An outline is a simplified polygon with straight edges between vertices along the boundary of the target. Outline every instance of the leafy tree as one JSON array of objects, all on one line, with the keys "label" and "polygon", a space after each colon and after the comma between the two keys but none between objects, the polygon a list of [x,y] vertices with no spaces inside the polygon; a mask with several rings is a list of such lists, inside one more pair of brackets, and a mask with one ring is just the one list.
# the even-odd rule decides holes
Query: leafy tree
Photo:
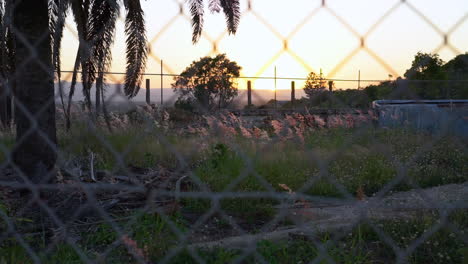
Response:
[{"label": "leafy tree", "polygon": [[391,99],[389,97],[394,89],[395,85],[396,87],[396,82],[394,81],[384,81],[378,84],[372,84],[364,88],[364,92],[368,97],[370,101],[372,101],[384,99]]},{"label": "leafy tree", "polygon": [[459,55],[445,64],[443,68],[447,75],[447,78],[451,81],[447,83],[448,87],[447,92],[447,98],[466,99],[468,98],[468,53],[464,53],[466,54]]},{"label": "leafy tree", "polygon": [[421,99],[436,99],[443,98],[445,94],[443,90],[443,87],[440,82],[433,82],[439,80],[446,80],[446,74],[443,69],[444,61],[440,58],[438,54],[431,54],[418,52],[413,60],[411,68],[406,71],[404,75],[410,82],[409,88]]},{"label": "leafy tree", "polygon": [[415,56],[414,60],[413,60],[411,68],[406,71],[404,75],[407,79],[412,80],[441,80],[445,79],[445,74],[442,67],[444,65],[444,61],[440,58],[438,54],[433,54],[418,52]]},{"label": "leafy tree", "polygon": [[174,90],[179,96],[176,105],[191,105],[191,107],[198,106],[202,107],[208,110],[227,107],[237,95],[238,92],[234,82],[234,78],[239,77],[241,68],[237,63],[229,60],[224,53],[213,57],[206,57],[194,62],[181,73],[181,75],[174,78],[175,82],[172,86]]},{"label": "leafy tree", "polygon": [[332,96],[330,96],[328,100],[331,101],[332,107],[337,108],[368,108],[371,104],[371,102],[365,92],[365,91],[358,89],[347,89],[345,90],[338,90],[334,91]]}]

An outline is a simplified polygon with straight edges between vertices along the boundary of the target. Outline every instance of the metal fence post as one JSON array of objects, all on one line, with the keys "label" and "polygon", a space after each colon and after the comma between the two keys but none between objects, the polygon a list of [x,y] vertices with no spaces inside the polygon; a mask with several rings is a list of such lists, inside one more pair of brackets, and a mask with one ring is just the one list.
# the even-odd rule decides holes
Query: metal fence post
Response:
[{"label": "metal fence post", "polygon": [[248,107],[250,108],[252,105],[252,90],[251,81],[248,81],[247,84],[247,93]]},{"label": "metal fence post", "polygon": [[161,62],[161,81],[160,79],[161,83],[161,107],[162,107],[164,102],[163,91],[163,76],[164,78],[163,70],[164,70],[163,68],[164,64],[162,59]]}]

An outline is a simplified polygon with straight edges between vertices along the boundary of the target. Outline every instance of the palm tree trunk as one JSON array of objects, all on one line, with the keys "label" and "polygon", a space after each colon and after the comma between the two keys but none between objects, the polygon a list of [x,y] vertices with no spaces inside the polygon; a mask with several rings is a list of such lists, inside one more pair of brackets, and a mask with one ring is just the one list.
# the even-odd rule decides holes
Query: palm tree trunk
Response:
[{"label": "palm tree trunk", "polygon": [[77,76],[80,64],[80,48],[78,48],[77,54],[75,59],[75,63],[73,71],[72,80],[68,97],[68,102],[66,118],[66,127],[67,131],[69,131],[71,127],[71,111],[72,101],[75,90],[77,80]]},{"label": "palm tree trunk", "polygon": [[15,164],[34,183],[47,181],[47,174],[53,170],[56,160],[56,133],[54,87],[53,81],[54,77],[52,62],[47,0],[15,0],[14,15],[14,35],[16,47],[15,61],[17,66],[16,76],[15,107],[17,136],[13,156]]}]

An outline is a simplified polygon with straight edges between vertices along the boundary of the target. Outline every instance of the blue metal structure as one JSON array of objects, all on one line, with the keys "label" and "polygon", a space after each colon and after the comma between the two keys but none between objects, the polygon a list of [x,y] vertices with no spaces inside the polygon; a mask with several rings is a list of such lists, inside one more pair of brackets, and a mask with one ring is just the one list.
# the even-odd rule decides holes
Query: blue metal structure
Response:
[{"label": "blue metal structure", "polygon": [[378,125],[381,127],[395,128],[402,127],[425,131],[435,134],[451,134],[466,137],[468,137],[468,100],[379,100],[373,102],[373,107],[378,116]]}]

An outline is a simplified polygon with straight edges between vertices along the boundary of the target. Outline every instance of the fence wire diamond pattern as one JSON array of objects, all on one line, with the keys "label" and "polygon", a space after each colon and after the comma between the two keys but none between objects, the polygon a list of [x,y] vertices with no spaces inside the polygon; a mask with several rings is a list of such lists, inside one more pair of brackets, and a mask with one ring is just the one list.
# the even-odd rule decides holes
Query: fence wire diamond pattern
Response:
[{"label": "fence wire diamond pattern", "polygon": [[[72,130],[66,130],[64,117],[57,103],[57,145],[38,122],[61,98],[58,94],[35,109],[26,102],[15,101],[15,113],[28,120],[23,137],[17,138],[10,126],[0,130],[0,263],[268,263],[272,262],[329,263],[423,263],[426,253],[437,263],[467,260],[467,160],[466,135],[454,136],[449,129],[455,122],[466,122],[466,116],[447,124],[441,133],[430,134],[411,130],[375,128],[379,118],[374,109],[320,110],[309,109],[294,111],[268,110],[268,117],[248,116],[242,111],[226,111],[192,116],[152,105],[135,105],[135,110],[124,113],[110,110],[107,117],[94,115],[91,111],[74,110]],[[442,43],[434,52],[447,48],[457,54],[462,52],[450,42],[450,35],[468,21],[468,13],[446,32],[433,22],[410,1],[397,1],[364,35],[360,33],[323,0],[291,32],[282,35],[255,7],[255,1],[247,1],[243,16],[249,14],[262,24],[283,44],[281,49],[262,65],[255,77],[261,77],[282,54],[288,54],[308,71],[314,69],[288,43],[320,11],[326,11],[361,43],[329,72],[330,79],[360,52],[364,51],[391,74],[399,75],[381,56],[366,45],[366,40],[397,9],[404,6],[440,35]],[[38,147],[51,148],[58,158],[52,170],[43,165],[31,168],[35,176],[18,164],[14,152],[32,136],[39,142]],[[19,43],[30,51],[30,60],[51,82],[54,78],[49,65],[42,65],[39,48],[43,34],[33,42],[18,31]],[[178,19],[189,21],[184,1],[174,1],[181,9],[148,43],[151,48]],[[206,32],[201,35],[213,46],[209,54],[217,53],[219,44],[228,34],[223,32],[213,37]],[[117,92],[105,99],[107,104],[124,96]],[[159,51],[150,49],[149,58],[160,61]],[[108,81],[121,83],[123,79],[107,73]],[[401,93],[407,83],[403,80],[393,93]],[[170,67],[165,67],[170,77],[177,75]],[[1,98],[9,95],[3,88]],[[2,87],[9,84],[2,79]]]}]

